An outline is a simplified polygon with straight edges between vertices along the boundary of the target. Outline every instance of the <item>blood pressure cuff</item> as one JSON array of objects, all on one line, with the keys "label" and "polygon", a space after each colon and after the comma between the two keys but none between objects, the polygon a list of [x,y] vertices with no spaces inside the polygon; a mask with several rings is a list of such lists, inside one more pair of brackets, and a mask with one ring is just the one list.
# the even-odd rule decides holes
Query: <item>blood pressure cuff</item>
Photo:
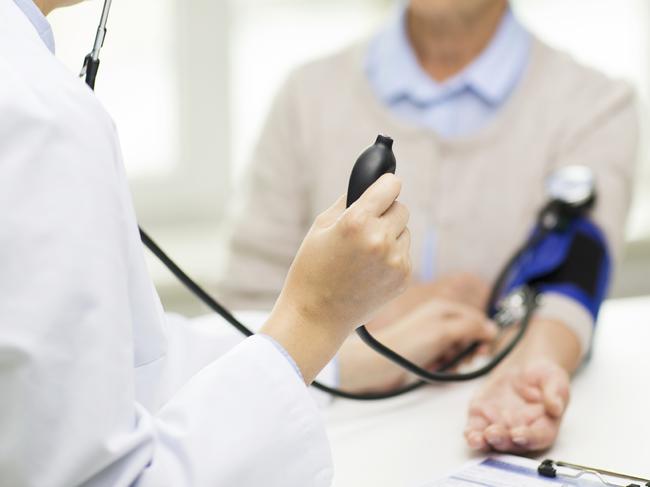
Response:
[{"label": "blood pressure cuff", "polygon": [[[525,284],[535,287],[541,293],[558,293],[574,300],[586,308],[595,322],[602,303],[606,296],[611,276],[611,257],[605,237],[599,228],[589,220],[584,218],[576,218],[564,230],[551,232],[545,235],[515,261],[507,284],[505,288],[506,293]],[[536,229],[530,241],[536,241],[534,237],[540,230]]]}]

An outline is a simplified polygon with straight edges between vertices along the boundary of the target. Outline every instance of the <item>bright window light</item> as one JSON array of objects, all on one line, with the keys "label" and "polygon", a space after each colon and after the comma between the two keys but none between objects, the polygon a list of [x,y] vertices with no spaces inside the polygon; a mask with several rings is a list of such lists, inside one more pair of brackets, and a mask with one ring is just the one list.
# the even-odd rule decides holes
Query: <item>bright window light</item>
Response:
[{"label": "bright window light", "polygon": [[[176,83],[175,18],[174,12],[176,0],[114,1],[109,19],[107,39],[101,57],[101,65],[96,87],[98,96],[114,119],[119,131],[126,167],[130,177],[135,178],[154,175],[160,176],[171,171],[178,158],[178,100]],[[74,7],[57,10],[50,17],[56,39],[58,57],[75,73],[79,72],[84,56],[91,50],[103,2],[87,2]]]},{"label": "bright window light", "polygon": [[249,157],[269,108],[270,102],[291,70],[303,63],[336,51],[369,34],[385,16],[387,2],[294,0],[290,1],[231,0],[232,22],[231,64],[233,156],[234,166],[233,175],[237,176]]}]

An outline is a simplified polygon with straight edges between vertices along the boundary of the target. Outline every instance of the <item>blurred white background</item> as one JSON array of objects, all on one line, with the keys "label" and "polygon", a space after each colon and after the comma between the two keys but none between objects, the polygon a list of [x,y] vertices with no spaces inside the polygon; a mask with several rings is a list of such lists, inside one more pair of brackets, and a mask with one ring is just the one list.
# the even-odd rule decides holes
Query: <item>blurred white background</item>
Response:
[{"label": "blurred white background", "polygon": [[[361,37],[367,36],[397,9],[396,2],[383,0],[114,0],[97,86],[98,95],[112,114],[119,129],[139,220],[180,263],[209,287],[223,265],[222,236],[222,213],[250,152],[273,95],[292,68],[305,61],[333,51]],[[650,88],[650,3],[644,0],[512,0],[513,7],[524,23],[551,45],[570,51],[578,60],[636,85],[644,113],[648,111]],[[633,210],[628,227],[628,250],[616,287],[616,295],[650,294],[650,160],[643,146]],[[79,71],[83,58],[91,48],[101,6],[100,0],[55,12],[51,17],[57,41],[57,54],[73,71]],[[190,313],[203,311],[158,265],[152,262],[152,271],[167,307]]]}]

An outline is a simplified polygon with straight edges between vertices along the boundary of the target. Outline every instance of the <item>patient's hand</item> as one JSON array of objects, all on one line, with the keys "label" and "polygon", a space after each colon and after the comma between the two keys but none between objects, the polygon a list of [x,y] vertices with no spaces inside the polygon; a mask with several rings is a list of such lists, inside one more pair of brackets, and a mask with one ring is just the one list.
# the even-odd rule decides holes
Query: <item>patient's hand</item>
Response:
[{"label": "patient's hand", "polygon": [[465,436],[470,448],[483,450],[490,449],[510,452],[521,453],[546,449],[555,441],[563,415],[569,402],[570,378],[565,369],[548,359],[540,359],[534,363],[517,367],[511,363],[491,375],[471,402]]},{"label": "patient's hand", "polygon": [[[420,305],[392,324],[378,330],[373,333],[378,340],[411,360],[421,367],[435,368],[438,363],[449,359],[475,341],[486,342],[493,340],[497,332],[496,325],[487,319],[484,313],[466,305],[442,299],[430,299],[425,303]],[[339,359],[341,374],[341,387],[346,390],[358,392],[384,390],[401,385],[408,379],[407,373],[368,347],[355,336],[351,336],[340,350]]]},{"label": "patient's hand", "polygon": [[448,301],[460,303],[482,311],[485,308],[489,292],[489,287],[481,278],[469,273],[454,273],[442,277],[434,282],[413,284],[401,295],[383,307],[368,328],[372,330],[377,330],[395,323],[411,312],[420,305],[437,298]]}]

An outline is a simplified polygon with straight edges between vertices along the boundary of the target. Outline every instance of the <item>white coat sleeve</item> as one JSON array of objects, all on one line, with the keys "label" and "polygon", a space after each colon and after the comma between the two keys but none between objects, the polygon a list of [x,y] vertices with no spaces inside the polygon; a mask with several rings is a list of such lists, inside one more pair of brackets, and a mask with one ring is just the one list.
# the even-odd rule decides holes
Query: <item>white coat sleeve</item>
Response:
[{"label": "white coat sleeve", "polygon": [[283,355],[264,337],[253,337],[246,340],[192,378],[179,392],[152,420],[156,436],[157,452],[150,467],[143,474],[137,486],[157,487],[163,485],[284,486],[329,486],[332,477],[327,442],[317,408],[295,371]]},{"label": "white coat sleeve", "polygon": [[[167,334],[174,346],[168,349],[169,368],[172,374],[167,374],[169,385],[167,389],[175,390],[197,371],[205,366],[215,358],[224,354],[244,340],[244,336],[214,312],[210,314],[190,319],[174,314],[168,314],[166,322]],[[235,312],[235,316],[253,332],[258,333],[268,317],[269,312],[242,311]],[[330,387],[339,387],[339,373],[338,360],[335,356],[321,371],[315,379],[319,382]],[[309,392],[320,408],[324,408],[331,403],[333,397],[311,386]]]},{"label": "white coat sleeve", "polygon": [[[137,238],[129,203],[124,201],[125,183],[116,167],[118,149],[107,128],[97,121],[96,113],[72,104],[64,112],[48,112],[48,107],[29,93],[0,96],[0,281],[0,484],[10,486],[169,487],[329,486],[332,461],[318,411],[294,370],[270,342],[258,337],[244,341],[225,356],[202,369],[159,410],[151,412],[137,402],[134,378],[134,332],[140,325],[133,307],[138,303],[127,277],[133,268]],[[5,77],[6,86],[21,87],[20,81]]]}]

